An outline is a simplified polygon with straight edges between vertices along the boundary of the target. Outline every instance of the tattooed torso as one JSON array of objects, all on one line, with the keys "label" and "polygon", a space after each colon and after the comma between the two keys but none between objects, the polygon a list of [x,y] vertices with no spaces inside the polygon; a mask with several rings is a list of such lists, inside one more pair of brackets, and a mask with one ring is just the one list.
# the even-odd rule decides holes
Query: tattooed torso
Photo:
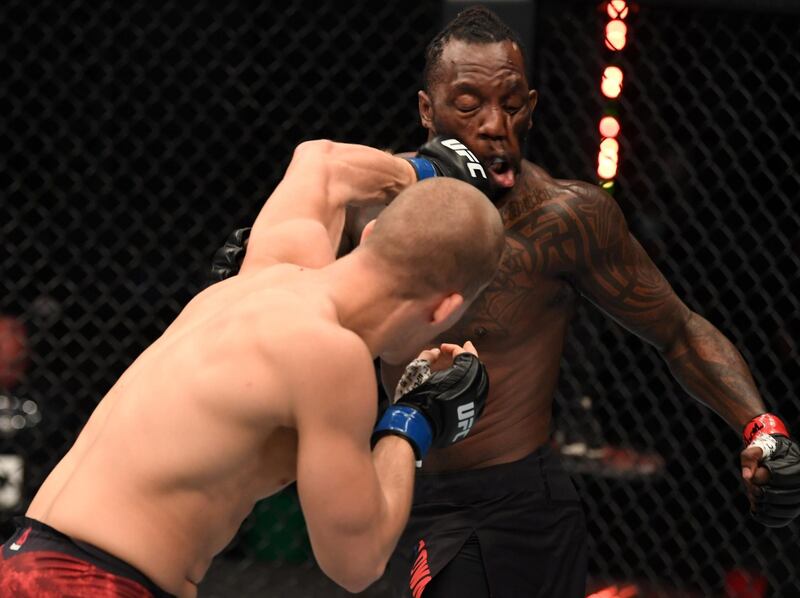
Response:
[{"label": "tattooed torso", "polygon": [[[667,343],[677,321],[688,312],[631,234],[616,203],[599,189],[586,183],[555,180],[537,166],[526,161],[514,188],[498,205],[506,227],[506,249],[495,279],[475,301],[460,322],[437,340],[462,344],[472,339],[490,374],[490,393],[484,413],[465,440],[450,448],[429,453],[424,466],[429,471],[477,468],[520,459],[546,442],[550,432],[552,404],[564,342],[579,292],[629,329],[657,346]],[[403,369],[382,365],[383,382],[390,394]],[[350,230],[358,231],[375,212],[361,214]]]},{"label": "tattooed torso", "polygon": [[[452,448],[433,452],[426,458],[425,469],[431,471],[480,467],[521,458],[548,440],[552,403],[567,326],[574,311],[577,294],[570,283],[563,257],[574,250],[573,232],[551,207],[572,197],[570,189],[527,162],[515,188],[500,208],[506,228],[506,247],[500,267],[492,282],[476,300],[459,323],[437,341],[460,343],[472,340],[490,373],[490,394],[484,414],[466,439]],[[390,388],[400,374],[400,369],[383,365],[384,383]]]}]

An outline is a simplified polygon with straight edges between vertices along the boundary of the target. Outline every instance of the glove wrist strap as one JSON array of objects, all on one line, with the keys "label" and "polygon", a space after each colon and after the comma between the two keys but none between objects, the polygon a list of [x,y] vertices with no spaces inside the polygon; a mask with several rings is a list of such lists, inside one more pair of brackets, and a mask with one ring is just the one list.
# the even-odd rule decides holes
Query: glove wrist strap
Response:
[{"label": "glove wrist strap", "polygon": [[417,461],[422,461],[431,446],[433,433],[432,428],[427,418],[418,410],[405,405],[394,405],[387,409],[375,427],[373,434],[373,442],[385,434],[396,434],[404,437],[412,444]]},{"label": "glove wrist strap", "polygon": [[767,435],[777,434],[790,437],[787,427],[782,420],[775,415],[770,413],[765,413],[750,420],[746,425],[743,432],[743,438],[745,445],[750,445],[758,436],[766,434]]},{"label": "glove wrist strap", "polygon": [[413,157],[411,158],[405,158],[412,166],[416,172],[418,180],[420,180],[439,176],[433,163],[429,160],[422,158]]}]

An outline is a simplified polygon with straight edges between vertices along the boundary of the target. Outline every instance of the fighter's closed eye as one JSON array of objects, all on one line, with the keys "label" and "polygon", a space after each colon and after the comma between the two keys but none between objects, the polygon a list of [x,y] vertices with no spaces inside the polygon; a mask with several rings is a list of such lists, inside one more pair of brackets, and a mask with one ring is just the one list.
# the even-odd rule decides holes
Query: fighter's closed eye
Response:
[{"label": "fighter's closed eye", "polygon": [[473,111],[480,107],[480,101],[476,97],[469,95],[462,95],[457,98],[454,102],[456,109],[464,113],[468,113]]}]

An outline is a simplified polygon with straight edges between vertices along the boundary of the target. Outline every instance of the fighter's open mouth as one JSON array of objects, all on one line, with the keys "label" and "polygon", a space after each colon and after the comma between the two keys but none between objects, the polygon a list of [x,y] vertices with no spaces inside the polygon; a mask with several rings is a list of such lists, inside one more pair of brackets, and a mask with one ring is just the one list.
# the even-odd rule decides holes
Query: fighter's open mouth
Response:
[{"label": "fighter's open mouth", "polygon": [[494,157],[489,163],[489,171],[492,179],[496,186],[504,188],[509,188],[514,186],[516,175],[509,161],[501,157]]}]

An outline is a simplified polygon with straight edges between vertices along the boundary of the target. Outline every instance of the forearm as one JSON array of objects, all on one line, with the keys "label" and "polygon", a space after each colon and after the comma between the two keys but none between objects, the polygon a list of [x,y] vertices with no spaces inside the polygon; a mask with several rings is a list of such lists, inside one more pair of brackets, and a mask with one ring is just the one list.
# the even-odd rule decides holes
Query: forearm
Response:
[{"label": "forearm", "polygon": [[365,576],[353,586],[356,592],[362,590],[381,576],[407,522],[411,507],[415,469],[415,459],[413,451],[408,441],[396,436],[388,436],[380,439],[373,449],[373,463],[377,475],[380,495],[379,506],[368,529],[369,541],[359,541],[360,548],[370,547],[362,552],[362,569],[358,572]]},{"label": "forearm", "polygon": [[735,431],[740,432],[750,419],[767,411],[747,365],[740,353],[724,335],[705,319],[696,314],[691,314],[684,327],[684,331],[673,346],[664,353],[664,357],[676,379],[692,397],[708,406],[724,418]]},{"label": "forearm", "polygon": [[383,497],[383,513],[379,523],[380,535],[380,551],[388,558],[393,550],[407,522],[411,506],[415,471],[415,458],[410,442],[400,437],[391,435],[382,437],[375,446],[373,452],[373,461]]},{"label": "forearm", "polygon": [[[310,507],[310,497],[307,492],[301,495],[301,501],[305,498],[304,510],[309,526],[309,534],[317,561],[322,570],[337,583],[352,592],[362,591],[381,576],[406,524],[411,504],[415,467],[413,450],[408,442],[400,437],[390,436],[381,439],[376,445],[369,461],[364,464],[373,471],[361,471],[356,481],[351,481],[346,490],[321,496],[314,492],[313,499],[324,502],[324,507],[338,515],[326,517],[327,524],[321,525],[316,521],[314,509]],[[359,554],[355,560],[352,554]]]}]

